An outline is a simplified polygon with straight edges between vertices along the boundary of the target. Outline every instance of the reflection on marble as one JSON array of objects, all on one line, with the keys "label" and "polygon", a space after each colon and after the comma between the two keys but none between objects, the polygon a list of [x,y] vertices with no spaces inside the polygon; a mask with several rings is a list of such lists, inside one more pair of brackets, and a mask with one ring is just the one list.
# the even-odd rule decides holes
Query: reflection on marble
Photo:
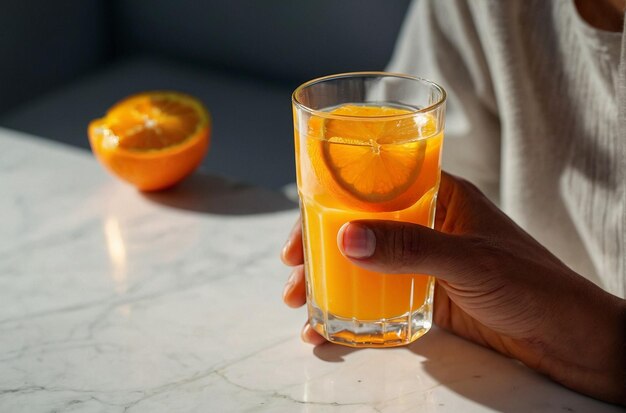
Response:
[{"label": "reflection on marble", "polygon": [[115,285],[115,289],[118,294],[124,294],[127,290],[126,254],[126,248],[121,233],[119,222],[116,217],[107,217],[104,223],[104,233],[106,240],[110,261],[113,267],[111,275]]},{"label": "reflection on marble", "polygon": [[297,214],[293,204],[281,195],[200,174],[172,191],[145,196],[112,178],[85,152],[0,129],[0,308],[0,412],[229,412],[233,411],[276,412],[430,412],[537,411],[612,412],[620,409],[568,391],[512,361],[436,329],[409,347],[383,350],[356,350],[329,344],[314,348],[300,342],[297,334],[305,316],[303,310],[288,310],[279,300],[287,272],[276,256]]}]

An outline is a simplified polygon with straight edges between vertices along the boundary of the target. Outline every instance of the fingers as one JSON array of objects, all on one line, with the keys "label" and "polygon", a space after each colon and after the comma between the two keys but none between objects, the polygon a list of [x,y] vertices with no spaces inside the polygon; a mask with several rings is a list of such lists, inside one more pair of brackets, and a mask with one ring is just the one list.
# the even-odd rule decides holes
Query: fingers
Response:
[{"label": "fingers", "polygon": [[466,239],[456,236],[442,233],[420,225],[400,222],[360,220],[344,224],[338,234],[338,245],[343,254],[356,264],[369,270],[386,273],[413,273],[432,274],[449,281],[458,281],[466,276],[467,268],[471,268],[472,254],[472,244]]},{"label": "fingers", "polygon": [[[299,218],[293,227],[281,254],[282,261],[287,265],[294,267],[290,276],[283,290],[283,301],[289,306],[295,308],[300,307],[306,303],[305,277],[303,263],[302,231],[301,224],[301,219]],[[308,321],[304,326],[301,333],[301,337],[303,341],[313,345],[318,345],[327,341],[309,326]]]},{"label": "fingers", "polygon": [[[305,283],[304,270],[302,264],[294,268],[288,280],[283,293],[283,301],[289,306],[295,308],[300,307],[306,303]],[[313,329],[307,321],[304,326],[301,332],[301,338],[303,341],[316,346],[327,341]]]},{"label": "fingers", "polygon": [[326,339],[320,335],[312,328],[308,322],[304,326],[301,333],[301,338],[303,341],[316,346],[326,342]]},{"label": "fingers", "polygon": [[458,234],[462,234],[474,232],[477,228],[478,223],[481,219],[480,212],[475,210],[477,205],[482,204],[487,201],[485,196],[473,185],[464,179],[455,176],[442,171],[440,185],[437,198],[437,204],[435,222],[435,228],[440,231],[447,233]]},{"label": "fingers", "polygon": [[478,234],[501,238],[510,238],[511,230],[520,233],[521,229],[474,185],[463,179],[442,171],[440,186],[437,199],[437,206],[435,222],[435,228],[440,231],[451,234],[463,235],[468,234]]},{"label": "fingers", "polygon": [[306,303],[305,277],[303,265],[299,265],[294,268],[283,290],[283,300],[289,307],[296,308],[300,307]]},{"label": "fingers", "polygon": [[301,265],[303,261],[302,231],[301,220],[299,217],[290,233],[281,253],[281,260],[287,265],[292,266]]},{"label": "fingers", "polygon": [[[293,270],[285,286],[283,294],[283,301],[289,306],[295,308],[300,307],[306,303],[305,280],[303,265],[298,265]],[[301,332],[301,338],[303,341],[316,346],[327,341],[313,329],[307,321],[304,326]]]},{"label": "fingers", "polygon": [[447,218],[448,207],[451,203],[451,201],[455,188],[456,181],[454,176],[448,174],[442,170],[441,173],[441,179],[437,198],[437,202],[434,226],[437,230],[442,231]]}]

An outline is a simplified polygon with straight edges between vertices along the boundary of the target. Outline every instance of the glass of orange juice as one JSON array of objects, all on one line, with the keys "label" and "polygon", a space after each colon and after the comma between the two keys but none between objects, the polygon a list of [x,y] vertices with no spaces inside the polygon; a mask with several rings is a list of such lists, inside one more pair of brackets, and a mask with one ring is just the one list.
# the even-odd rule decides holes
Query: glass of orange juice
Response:
[{"label": "glass of orange juice", "polygon": [[434,278],[424,274],[386,274],[369,271],[356,266],[341,254],[337,244],[337,233],[344,223],[354,220],[371,219],[404,221],[433,227],[437,193],[440,180],[441,151],[443,139],[446,94],[443,88],[432,82],[405,75],[380,72],[360,72],[334,75],[309,81],[296,89],[292,97],[294,122],[297,181],[301,207],[308,311],[310,325],[329,341],[356,347],[384,347],[404,345],[414,341],[428,331],[432,322]]}]

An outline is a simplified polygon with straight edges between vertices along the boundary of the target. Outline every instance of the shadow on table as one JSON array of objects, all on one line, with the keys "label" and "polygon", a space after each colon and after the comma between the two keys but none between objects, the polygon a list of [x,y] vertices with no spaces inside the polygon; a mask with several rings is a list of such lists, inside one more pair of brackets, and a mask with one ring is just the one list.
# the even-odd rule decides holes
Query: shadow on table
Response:
[{"label": "shadow on table", "polygon": [[340,345],[328,343],[323,343],[325,344],[318,345],[313,348],[313,352],[315,356],[321,360],[328,362],[343,362],[345,357],[346,356],[356,351],[365,350],[361,348],[356,348]]},{"label": "shadow on table", "polygon": [[261,214],[294,209],[299,206],[281,193],[231,181],[227,179],[203,173],[196,172],[179,184],[167,190],[156,192],[147,192],[142,194],[150,201],[174,208],[197,212],[224,215],[242,215]]},{"label": "shadow on table", "polygon": [[434,327],[427,335],[405,348],[409,351],[424,358],[422,369],[441,385],[463,397],[498,411],[513,412],[524,412],[540,410],[551,411],[593,411],[594,407],[601,407],[602,403],[571,391],[533,371],[516,360],[505,357],[491,350],[475,344]]},{"label": "shadow on table", "polygon": [[[569,412],[592,411],[613,411],[614,406],[601,402],[573,392],[551,381],[545,377],[531,370],[515,360],[504,357],[490,350],[474,344],[437,328],[433,328],[428,334],[407,347],[375,350],[373,351],[410,351],[423,359],[421,371],[415,371],[418,375],[427,373],[437,384],[427,390],[435,402],[438,398],[436,388],[443,387],[465,398],[497,411],[513,412],[542,411],[562,411]],[[359,349],[326,343],[314,348],[313,352],[319,359],[329,362],[345,362],[353,352],[371,350]],[[373,375],[381,360],[377,355],[372,355],[372,367]]]}]

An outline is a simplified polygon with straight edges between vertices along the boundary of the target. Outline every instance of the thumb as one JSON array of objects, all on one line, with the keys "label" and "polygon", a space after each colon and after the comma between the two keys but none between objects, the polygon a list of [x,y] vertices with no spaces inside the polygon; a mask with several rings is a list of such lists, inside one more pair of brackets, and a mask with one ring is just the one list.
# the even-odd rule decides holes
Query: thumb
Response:
[{"label": "thumb", "polygon": [[421,225],[402,222],[365,220],[359,220],[344,224],[338,232],[337,242],[342,254],[361,267],[374,271],[385,273],[415,273],[435,275],[444,280],[454,282],[466,277],[472,259],[471,246],[468,240],[458,236],[442,233]]}]

